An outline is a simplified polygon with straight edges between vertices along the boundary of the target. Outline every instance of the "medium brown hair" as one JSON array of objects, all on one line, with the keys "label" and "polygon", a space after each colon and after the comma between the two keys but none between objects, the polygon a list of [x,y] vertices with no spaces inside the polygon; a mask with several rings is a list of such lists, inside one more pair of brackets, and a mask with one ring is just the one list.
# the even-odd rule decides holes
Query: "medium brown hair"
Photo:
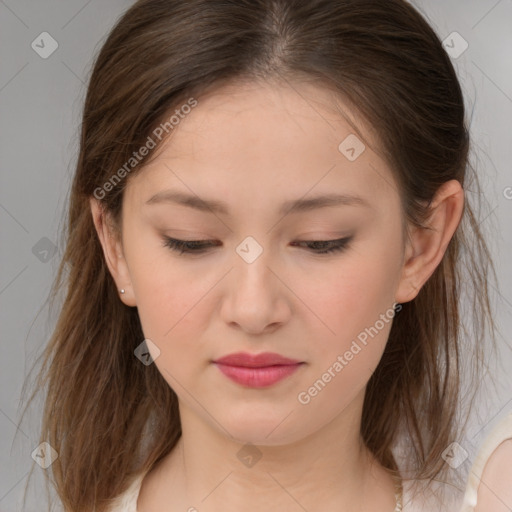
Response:
[{"label": "medium brown hair", "polygon": [[[55,329],[43,354],[44,358],[35,390],[46,390],[40,442],[48,442],[60,455],[46,472],[67,512],[104,512],[112,498],[126,490],[132,478],[155,465],[173,449],[181,434],[177,396],[153,364],[145,367],[133,354],[144,338],[137,310],[123,304],[105,261],[88,201],[146,141],[156,127],[181,105],[236,80],[314,79],[357,107],[359,115],[377,132],[382,151],[398,185],[405,220],[414,226],[425,226],[433,196],[442,184],[455,178],[467,191],[479,182],[468,158],[470,142],[462,92],[452,63],[433,29],[410,4],[399,0],[143,0],[136,2],[116,23],[96,58],[85,101],[78,159],[69,201],[64,254],[50,295],[52,306],[60,291],[64,294]],[[482,367],[486,325],[494,340],[487,280],[494,267],[467,193],[462,218],[440,264],[413,300],[404,304],[395,317],[382,359],[367,385],[360,435],[380,463],[391,471],[398,469],[391,449],[402,434],[408,437],[408,457],[415,469],[414,478],[439,478],[446,466],[441,454],[451,442],[461,438],[461,353],[464,334],[459,299],[466,290],[469,309],[466,319],[477,318],[470,333],[470,375],[477,384]],[[126,182],[158,153],[154,150],[100,200],[104,210],[118,227]]]}]

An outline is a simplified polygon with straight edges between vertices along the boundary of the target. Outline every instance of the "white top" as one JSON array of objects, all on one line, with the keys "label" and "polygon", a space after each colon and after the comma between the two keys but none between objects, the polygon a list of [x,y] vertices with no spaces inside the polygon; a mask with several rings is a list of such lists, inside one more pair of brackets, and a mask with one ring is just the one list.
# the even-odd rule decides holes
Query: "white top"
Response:
[{"label": "white top", "polygon": [[[512,439],[512,413],[509,413],[506,417],[497,424],[483,443],[471,469],[468,479],[467,487],[462,506],[459,512],[473,512],[476,506],[478,489],[480,481],[485,465],[492,454],[502,442]],[[512,475],[509,479],[512,480]]]},{"label": "white top", "polygon": [[[404,479],[403,484],[402,512],[440,512],[445,510],[441,508],[440,502],[444,506],[446,506],[446,500],[440,501],[439,495],[436,491],[438,486],[431,487],[429,491],[421,493],[421,498],[413,497],[411,490],[412,481]],[[143,474],[137,477],[125,493],[117,497],[115,501],[109,510],[111,512],[137,512],[137,502],[141,486],[145,475]],[[453,497],[454,501],[449,503],[456,503],[459,508],[461,495],[457,495]],[[457,508],[446,508],[451,512],[457,510]]]},{"label": "white top", "polygon": [[430,485],[422,484],[421,489],[413,488],[414,480],[403,480],[403,512],[457,512],[462,502],[463,492],[456,488],[439,481],[433,481]]},{"label": "white top", "polygon": [[[442,482],[434,481],[428,488],[424,488],[420,491],[413,492],[413,480],[403,480],[403,512],[473,512],[476,505],[478,488],[485,464],[497,447],[503,442],[512,438],[512,412],[494,428],[489,436],[484,441],[474,462],[469,476],[465,493],[452,486],[448,486]],[[125,493],[117,497],[109,511],[114,512],[137,512],[137,501],[145,474],[140,474],[132,483]]]}]

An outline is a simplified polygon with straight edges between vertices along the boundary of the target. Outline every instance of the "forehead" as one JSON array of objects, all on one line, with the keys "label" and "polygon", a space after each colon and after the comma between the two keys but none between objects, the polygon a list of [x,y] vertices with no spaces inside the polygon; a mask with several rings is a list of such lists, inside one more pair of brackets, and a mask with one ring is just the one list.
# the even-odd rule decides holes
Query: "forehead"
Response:
[{"label": "forehead", "polygon": [[[181,153],[187,157],[202,156],[203,153],[234,156],[241,147],[231,144],[236,141],[242,143],[243,158],[260,153],[262,148],[275,153],[286,152],[290,159],[292,150],[299,154],[306,149],[310,152],[319,146],[337,149],[339,142],[362,127],[362,132],[357,136],[372,147],[377,145],[377,137],[363,121],[355,109],[328,89],[317,84],[306,82],[291,83],[257,82],[236,82],[212,91],[198,99],[198,106],[181,120],[179,125],[173,132],[164,150],[169,149],[165,157],[176,158]],[[303,143],[306,138],[310,141],[305,149]]]},{"label": "forehead", "polygon": [[[393,185],[390,170],[373,149],[379,147],[375,135],[359,118],[356,111],[338,98],[329,90],[310,83],[281,84],[259,83],[238,83],[229,85],[197,99],[198,105],[181,119],[179,124],[162,144],[157,157],[138,174],[131,178],[126,193],[142,203],[164,188],[170,188],[191,194],[222,197],[227,203],[243,196],[248,208],[254,198],[269,198],[275,195],[282,201],[303,196],[309,192],[360,193],[363,186],[369,199],[382,194],[383,186]],[[345,152],[347,140],[359,144],[360,155],[354,160],[350,160]],[[351,122],[360,130],[362,135],[356,134]]]}]

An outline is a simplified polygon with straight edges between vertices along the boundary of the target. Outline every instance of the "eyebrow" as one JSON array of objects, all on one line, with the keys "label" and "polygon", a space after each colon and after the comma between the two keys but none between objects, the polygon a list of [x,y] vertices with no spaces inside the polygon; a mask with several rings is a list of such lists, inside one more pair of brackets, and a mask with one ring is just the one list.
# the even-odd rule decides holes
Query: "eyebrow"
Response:
[{"label": "eyebrow", "polygon": [[[289,213],[296,213],[305,212],[321,208],[343,206],[363,206],[368,208],[372,208],[369,202],[359,196],[344,194],[335,194],[331,193],[317,196],[307,199],[301,199],[285,201],[281,206],[278,213],[282,215]],[[208,211],[221,214],[229,215],[229,211],[226,204],[220,201],[211,199],[202,199],[197,196],[171,190],[164,190],[152,196],[145,204],[150,205],[154,204],[167,203],[183,205],[201,211]]]}]

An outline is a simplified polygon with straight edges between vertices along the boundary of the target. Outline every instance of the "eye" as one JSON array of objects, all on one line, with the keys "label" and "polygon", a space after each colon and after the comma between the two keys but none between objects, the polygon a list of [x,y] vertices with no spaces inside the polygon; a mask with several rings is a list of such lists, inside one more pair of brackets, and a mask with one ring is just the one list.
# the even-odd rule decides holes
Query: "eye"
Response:
[{"label": "eye", "polygon": [[209,247],[217,245],[215,241],[207,240],[192,240],[190,241],[180,240],[168,237],[164,237],[164,247],[168,247],[172,250],[181,253],[179,254],[188,253],[192,253],[196,254],[203,253]]},{"label": "eye", "polygon": [[307,241],[295,242],[298,244],[304,244],[313,250],[317,254],[327,254],[331,253],[338,252],[345,250],[348,246],[353,237],[351,236],[345,238],[333,240],[321,241]]},{"label": "eye", "polygon": [[[219,246],[214,240],[194,240],[188,241],[176,239],[168,237],[164,237],[164,247],[167,247],[174,251],[179,252],[179,254],[187,253],[192,254],[200,254],[206,252],[209,247]],[[345,250],[348,246],[353,237],[352,236],[334,240],[320,241],[304,241],[294,242],[294,244],[304,244],[316,254],[328,254]]]}]

